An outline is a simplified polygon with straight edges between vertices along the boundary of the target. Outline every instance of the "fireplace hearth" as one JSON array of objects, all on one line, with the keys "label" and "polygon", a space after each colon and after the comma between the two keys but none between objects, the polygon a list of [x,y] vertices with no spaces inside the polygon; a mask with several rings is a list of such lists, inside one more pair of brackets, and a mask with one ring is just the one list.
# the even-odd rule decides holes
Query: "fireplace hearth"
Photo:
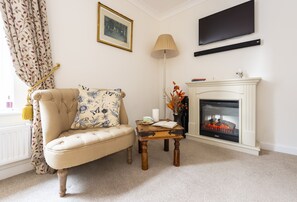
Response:
[{"label": "fireplace hearth", "polygon": [[200,99],[200,135],[221,139],[235,142],[239,142],[239,102],[231,100],[230,101],[222,100],[208,100]]}]

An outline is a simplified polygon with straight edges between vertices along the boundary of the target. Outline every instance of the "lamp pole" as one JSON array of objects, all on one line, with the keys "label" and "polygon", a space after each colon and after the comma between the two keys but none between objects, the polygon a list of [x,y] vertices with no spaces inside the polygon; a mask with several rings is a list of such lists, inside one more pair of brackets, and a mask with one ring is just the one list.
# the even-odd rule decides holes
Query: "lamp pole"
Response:
[{"label": "lamp pole", "polygon": [[164,50],[163,59],[163,96],[164,112],[163,118],[166,119],[166,50]]}]

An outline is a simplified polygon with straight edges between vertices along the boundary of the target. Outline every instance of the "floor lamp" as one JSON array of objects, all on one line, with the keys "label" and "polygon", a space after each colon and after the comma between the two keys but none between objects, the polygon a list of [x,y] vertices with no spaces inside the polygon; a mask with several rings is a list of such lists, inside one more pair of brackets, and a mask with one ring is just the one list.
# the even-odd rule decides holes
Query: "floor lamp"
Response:
[{"label": "floor lamp", "polygon": [[177,53],[177,48],[173,38],[170,34],[163,34],[159,36],[156,42],[154,47],[153,52],[155,52],[158,54],[163,54],[163,92],[164,116],[163,118],[165,119],[166,117],[166,58],[169,56],[174,56],[175,53]]}]

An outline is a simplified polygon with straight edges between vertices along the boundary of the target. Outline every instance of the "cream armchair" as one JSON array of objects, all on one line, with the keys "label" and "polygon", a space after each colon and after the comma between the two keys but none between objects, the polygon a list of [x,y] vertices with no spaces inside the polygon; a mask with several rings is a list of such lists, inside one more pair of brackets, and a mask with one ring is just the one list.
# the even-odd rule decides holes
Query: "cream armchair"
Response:
[{"label": "cream armchair", "polygon": [[[120,125],[118,126],[106,128],[97,128],[81,130],[74,130],[70,129],[77,112],[77,98],[79,93],[78,89],[51,89],[49,90],[41,90],[37,91],[32,95],[33,99],[39,102],[43,135],[44,153],[45,159],[49,166],[58,170],[57,174],[60,182],[60,196],[63,197],[66,193],[66,189],[67,169],[76,166],[92,161],[122,150],[127,149],[127,161],[130,165],[132,162],[132,149],[135,139],[135,133],[133,128],[128,125],[128,119],[123,102],[121,99],[120,118]],[[122,93],[122,98],[124,98],[126,94]]]}]

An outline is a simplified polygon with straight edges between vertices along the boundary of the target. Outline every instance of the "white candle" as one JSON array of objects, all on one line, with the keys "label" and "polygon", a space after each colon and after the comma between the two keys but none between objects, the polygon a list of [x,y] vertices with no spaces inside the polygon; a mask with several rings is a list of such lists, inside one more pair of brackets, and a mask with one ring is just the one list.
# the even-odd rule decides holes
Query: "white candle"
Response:
[{"label": "white candle", "polygon": [[159,109],[153,109],[152,112],[152,117],[154,121],[154,122],[158,122],[159,120]]}]

